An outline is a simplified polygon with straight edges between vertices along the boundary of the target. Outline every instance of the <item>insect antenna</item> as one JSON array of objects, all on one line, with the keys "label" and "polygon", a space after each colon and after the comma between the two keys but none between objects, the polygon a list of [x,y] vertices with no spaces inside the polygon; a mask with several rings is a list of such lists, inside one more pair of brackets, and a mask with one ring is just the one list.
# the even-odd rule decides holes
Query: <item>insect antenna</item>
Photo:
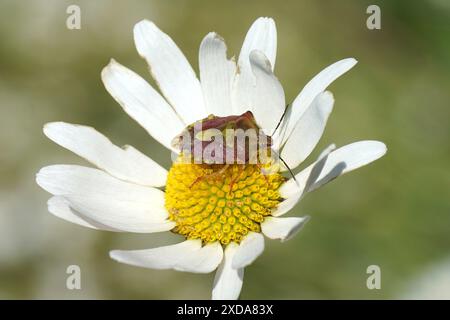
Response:
[{"label": "insect antenna", "polygon": [[285,166],[288,170],[292,177],[294,181],[298,184],[298,182],[294,174],[283,158],[282,158],[280,154],[273,150],[272,150]]},{"label": "insect antenna", "polygon": [[291,175],[294,181],[298,184],[297,180],[294,174],[290,168],[284,160],[285,159],[282,159],[279,155],[279,158],[286,167]]},{"label": "insect antenna", "polygon": [[286,105],[285,109],[280,119],[277,124],[277,125],[272,133],[272,137],[276,132],[277,130],[280,126],[287,112],[290,105],[288,105],[290,104]]},{"label": "insect antenna", "polygon": [[[294,181],[298,184],[298,182],[294,174],[283,158],[282,158],[280,154],[279,154],[273,150],[272,150],[277,156],[285,166],[288,170]],[[273,136],[276,132],[280,126],[282,122],[285,117],[290,105],[291,104],[287,104],[284,111],[273,132],[272,135]]]}]

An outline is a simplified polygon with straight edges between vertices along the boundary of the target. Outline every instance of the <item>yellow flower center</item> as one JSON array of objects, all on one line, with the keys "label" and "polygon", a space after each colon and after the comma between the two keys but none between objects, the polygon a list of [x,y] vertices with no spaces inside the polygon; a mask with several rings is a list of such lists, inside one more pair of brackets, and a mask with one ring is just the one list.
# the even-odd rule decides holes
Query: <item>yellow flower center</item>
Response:
[{"label": "yellow flower center", "polygon": [[232,241],[238,244],[249,231],[258,232],[262,231],[260,225],[276,206],[283,200],[280,196],[278,190],[280,186],[286,179],[278,173],[263,173],[260,166],[252,164],[241,165],[237,164],[229,165],[212,165],[175,162],[168,173],[165,197],[165,205],[169,213],[169,219],[176,222],[176,226],[172,231],[182,235],[189,239],[201,239],[204,243],[218,241],[225,245]]}]

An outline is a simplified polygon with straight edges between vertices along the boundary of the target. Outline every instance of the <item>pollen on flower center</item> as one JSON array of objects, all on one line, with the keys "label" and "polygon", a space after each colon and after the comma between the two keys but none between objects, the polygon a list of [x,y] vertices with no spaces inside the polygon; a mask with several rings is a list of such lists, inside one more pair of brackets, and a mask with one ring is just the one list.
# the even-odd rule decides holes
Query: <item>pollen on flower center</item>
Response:
[{"label": "pollen on flower center", "polygon": [[166,188],[165,205],[169,213],[169,219],[177,223],[173,231],[184,236],[188,239],[201,239],[204,243],[218,241],[225,245],[232,241],[239,243],[249,231],[258,232],[262,231],[260,225],[276,206],[283,200],[280,196],[278,190],[285,178],[278,173],[263,174],[259,166],[251,164],[241,165],[236,164],[225,166],[183,163],[175,162],[169,172]]}]

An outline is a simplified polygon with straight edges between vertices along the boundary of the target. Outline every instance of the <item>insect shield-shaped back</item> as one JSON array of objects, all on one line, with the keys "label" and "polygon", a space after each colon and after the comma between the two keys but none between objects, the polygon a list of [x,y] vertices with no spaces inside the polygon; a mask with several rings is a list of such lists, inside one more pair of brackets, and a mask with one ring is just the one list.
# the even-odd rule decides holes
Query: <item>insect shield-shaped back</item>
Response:
[{"label": "insect shield-shaped back", "polygon": [[265,135],[263,131],[257,124],[252,113],[249,110],[241,115],[235,115],[223,117],[211,115],[188,126],[172,142],[172,146],[180,151],[185,161],[198,164],[251,164],[266,163],[268,158],[270,158],[272,141],[270,136]]}]

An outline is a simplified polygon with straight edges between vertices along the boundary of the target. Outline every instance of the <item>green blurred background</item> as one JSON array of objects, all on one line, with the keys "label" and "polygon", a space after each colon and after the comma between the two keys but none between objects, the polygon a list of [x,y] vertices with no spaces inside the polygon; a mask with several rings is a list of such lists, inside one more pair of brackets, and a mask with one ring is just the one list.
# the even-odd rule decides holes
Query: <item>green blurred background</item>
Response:
[{"label": "green blurred background", "polygon": [[[148,136],[142,128],[127,116],[105,90],[100,79],[100,71],[112,57],[150,80],[145,62],[136,53],[132,37],[133,24],[144,18],[152,20],[176,41],[197,71],[198,46],[206,32],[216,31],[227,40],[229,55],[237,55],[248,27],[258,16],[272,16],[277,23],[278,35],[277,75],[284,86],[287,99],[292,100],[308,80],[326,66],[342,58],[355,56],[360,63],[330,87],[336,98],[335,108],[315,156],[321,148],[333,142],[340,146],[357,140],[374,139],[385,141],[389,150],[384,158],[342,178],[307,196],[292,214],[313,216],[298,237],[285,243],[268,241],[264,254],[246,270],[242,299],[362,299],[450,297],[450,105],[450,3],[444,0],[412,1],[242,1],[235,0],[209,1],[115,1],[111,0],[81,1],[32,0],[28,1],[0,1],[0,298],[138,299],[210,298],[213,276],[141,269],[116,263],[108,258],[108,250],[146,248],[177,242],[177,236],[120,234],[89,230],[56,218],[47,212],[46,201],[50,196],[35,184],[34,175],[43,165],[85,162],[46,139],[42,133],[43,123],[57,120],[94,126],[118,145],[131,144],[169,168],[169,153]],[[72,264],[80,265],[82,273],[82,290],[66,290],[66,267]],[[366,9],[371,3],[381,6],[382,30],[366,29]],[[68,30],[65,24],[69,4],[81,6],[82,30]],[[366,268],[373,264],[380,265],[382,273],[382,290],[368,290]]]}]

